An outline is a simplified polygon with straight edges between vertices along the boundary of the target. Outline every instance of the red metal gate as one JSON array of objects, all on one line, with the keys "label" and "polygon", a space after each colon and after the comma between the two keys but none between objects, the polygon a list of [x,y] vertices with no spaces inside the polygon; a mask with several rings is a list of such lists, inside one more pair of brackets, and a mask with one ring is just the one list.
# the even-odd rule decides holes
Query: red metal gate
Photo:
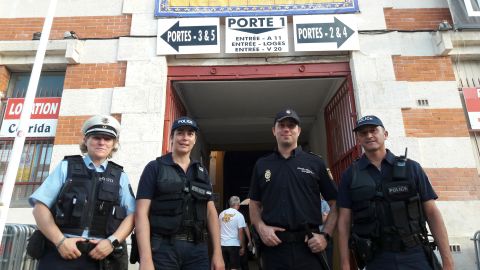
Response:
[{"label": "red metal gate", "polygon": [[166,102],[164,124],[163,137],[162,154],[165,154],[171,150],[170,135],[170,131],[173,121],[177,118],[181,116],[186,116],[186,111],[183,105],[179,100],[176,94],[173,90],[173,83],[169,80],[168,80],[166,92]]},{"label": "red metal gate", "polygon": [[356,113],[351,75],[348,75],[343,83],[340,87],[335,95],[328,104],[325,109],[324,116],[326,125],[329,165],[335,180],[339,183],[342,172],[361,154],[361,148],[356,143],[354,135],[352,131],[356,120]]}]

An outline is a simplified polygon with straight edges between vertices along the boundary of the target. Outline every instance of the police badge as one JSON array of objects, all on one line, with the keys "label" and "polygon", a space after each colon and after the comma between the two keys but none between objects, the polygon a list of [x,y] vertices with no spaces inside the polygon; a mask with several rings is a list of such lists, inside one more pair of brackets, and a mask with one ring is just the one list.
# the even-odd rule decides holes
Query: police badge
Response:
[{"label": "police badge", "polygon": [[267,169],[265,172],[264,177],[267,183],[268,181],[269,183],[271,176],[271,171]]}]

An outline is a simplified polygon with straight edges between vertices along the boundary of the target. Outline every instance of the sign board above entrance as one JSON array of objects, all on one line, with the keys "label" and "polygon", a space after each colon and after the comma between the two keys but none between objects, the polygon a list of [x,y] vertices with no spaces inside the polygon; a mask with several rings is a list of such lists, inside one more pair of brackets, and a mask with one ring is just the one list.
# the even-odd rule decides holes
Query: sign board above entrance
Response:
[{"label": "sign board above entrance", "polygon": [[185,18],[183,19],[159,19],[158,22],[157,49],[157,54],[160,55],[185,54],[198,54],[200,51],[202,54],[215,53],[220,53],[219,18]]},{"label": "sign board above entrance", "polygon": [[288,1],[244,0],[218,0],[214,1],[208,0],[155,0],[155,17],[200,17],[255,16],[273,16],[278,15],[282,16],[293,15],[322,14],[354,13],[359,11],[357,0],[304,0]]},{"label": "sign board above entrance", "polygon": [[287,16],[264,16],[262,17],[229,17],[225,19],[226,28],[225,37],[225,53],[271,53],[288,52],[288,37]]},{"label": "sign board above entrance", "polygon": [[303,16],[293,16],[295,51],[334,51],[359,50],[359,42],[356,19],[353,15],[307,15]]}]

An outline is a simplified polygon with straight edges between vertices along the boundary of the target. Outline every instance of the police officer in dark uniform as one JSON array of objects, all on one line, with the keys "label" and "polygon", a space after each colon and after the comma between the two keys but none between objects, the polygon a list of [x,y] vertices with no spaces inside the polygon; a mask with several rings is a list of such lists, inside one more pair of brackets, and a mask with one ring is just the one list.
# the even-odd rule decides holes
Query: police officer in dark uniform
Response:
[{"label": "police officer in dark uniform", "polygon": [[[187,117],[182,117],[175,120],[171,129],[172,152],[158,158],[147,164],[140,179],[137,195],[137,210],[135,214],[136,229],[140,260],[140,269],[174,270],[204,270],[213,269],[224,270],[224,265],[220,244],[219,224],[216,209],[212,200],[212,188],[207,171],[198,161],[191,160],[190,154],[196,142],[198,127],[194,120]],[[210,268],[209,263],[206,234],[207,228],[212,242],[213,255]]]},{"label": "police officer in dark uniform", "polygon": [[[273,153],[258,160],[253,171],[249,197],[250,201],[249,208],[251,221],[260,236],[263,243],[261,250],[262,258],[265,269],[324,269],[325,259],[321,254],[325,249],[336,225],[337,214],[335,203],[337,192],[335,184],[329,176],[325,163],[322,158],[311,153],[305,153],[297,143],[301,131],[299,117],[293,109],[286,109],[281,111],[276,115],[272,131],[277,143],[277,150]],[[322,222],[322,214],[320,210],[320,193],[329,203],[331,210],[322,233],[318,229]]]},{"label": "police officer in dark uniform", "polygon": [[365,264],[368,269],[396,269],[400,270],[415,269],[421,270],[432,269],[431,260],[427,255],[429,253],[425,242],[427,221],[440,252],[444,269],[453,269],[453,262],[449,247],[447,232],[441,215],[434,201],[438,198],[424,172],[418,163],[403,156],[397,157],[386,148],[385,144],[388,134],[379,118],[370,114],[359,119],[354,130],[358,143],[364,148],[364,155],[350,166],[344,173],[341,180],[338,199],[339,213],[338,226],[341,261],[343,270],[350,270],[349,245],[353,250],[358,264],[362,269]]},{"label": "police officer in dark uniform", "polygon": [[39,229],[48,240],[45,253],[40,259],[38,269],[43,270],[97,269],[108,270],[118,269],[126,270],[128,266],[126,245],[124,241],[133,229],[135,204],[135,200],[129,184],[129,180],[122,167],[108,160],[118,149],[118,140],[120,129],[120,123],[114,118],[107,115],[98,115],[90,118],[84,124],[82,130],[84,137],[80,147],[81,151],[86,156],[66,156],[63,160],[32,195],[29,199],[29,203],[34,207],[33,214]]}]

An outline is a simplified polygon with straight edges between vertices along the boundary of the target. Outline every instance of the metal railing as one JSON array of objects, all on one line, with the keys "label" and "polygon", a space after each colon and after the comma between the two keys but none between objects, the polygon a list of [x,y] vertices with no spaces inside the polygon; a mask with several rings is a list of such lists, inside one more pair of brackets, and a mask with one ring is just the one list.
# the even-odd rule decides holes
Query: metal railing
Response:
[{"label": "metal railing", "polygon": [[32,225],[18,224],[7,224],[5,227],[0,247],[0,270],[33,270],[37,268],[37,260],[35,260],[26,254],[26,248],[28,239],[36,229],[36,226]]},{"label": "metal railing", "polygon": [[480,270],[480,231],[477,231],[474,235],[474,236],[471,240],[475,241],[474,242],[474,246],[476,259],[476,266],[478,270]]}]

